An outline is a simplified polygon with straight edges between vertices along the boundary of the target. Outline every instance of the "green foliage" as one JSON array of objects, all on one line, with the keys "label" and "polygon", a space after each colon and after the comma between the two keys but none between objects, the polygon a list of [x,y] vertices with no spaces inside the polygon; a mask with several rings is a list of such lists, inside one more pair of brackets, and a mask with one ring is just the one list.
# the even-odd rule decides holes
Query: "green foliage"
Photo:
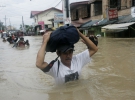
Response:
[{"label": "green foliage", "polygon": [[[32,31],[33,27],[34,26],[26,25],[25,24],[25,29],[27,33],[31,28]],[[23,25],[20,25],[20,29],[21,31],[23,27],[21,26]]]}]

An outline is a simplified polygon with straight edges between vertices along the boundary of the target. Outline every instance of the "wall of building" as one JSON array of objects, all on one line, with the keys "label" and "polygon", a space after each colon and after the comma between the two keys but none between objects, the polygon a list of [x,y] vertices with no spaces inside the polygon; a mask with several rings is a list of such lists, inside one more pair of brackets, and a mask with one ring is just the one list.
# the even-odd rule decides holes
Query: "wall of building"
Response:
[{"label": "wall of building", "polygon": [[[79,16],[78,20],[72,20],[72,24],[76,26],[77,28],[79,24],[80,25],[91,20],[91,17],[82,19],[79,15],[78,18]],[[83,5],[79,5],[72,9],[71,8],[71,13],[72,15],[72,11],[76,9],[79,9],[85,6],[87,6],[87,4]]]},{"label": "wall of building", "polygon": [[[110,0],[102,0],[102,13],[103,11],[102,15],[96,16],[94,16],[94,4],[91,4],[91,18],[92,20],[96,19],[107,18],[107,10],[109,7],[109,3],[108,5],[109,1]],[[118,16],[127,15],[131,14],[131,7],[132,1],[130,0],[121,0],[121,10],[118,11]]]},{"label": "wall of building", "polygon": [[[118,11],[118,16],[127,15],[131,14],[131,4],[132,4],[131,0],[121,0],[121,10]],[[109,1],[107,0],[102,0],[102,6],[103,10],[102,8],[103,16],[103,18],[107,18],[107,10],[109,6],[108,2],[109,4]]]},{"label": "wall of building", "polygon": [[131,13],[131,8],[127,9],[118,11],[118,16],[126,15],[130,15]]},{"label": "wall of building", "polygon": [[91,15],[90,19],[93,20],[102,19],[103,17],[104,16],[100,15],[95,16],[94,13],[94,4],[91,4],[91,13],[90,11]]},{"label": "wall of building", "polygon": [[37,25],[38,25],[39,20],[40,21],[44,21],[44,24],[48,25],[52,24],[52,22],[47,20],[54,18],[54,13],[63,13],[57,10],[50,10],[45,12],[44,12],[34,16],[33,18],[35,27]]},{"label": "wall of building", "polygon": [[52,24],[52,22],[47,20],[54,18],[54,13],[62,13],[60,11],[54,10],[50,10],[45,12],[44,12],[38,15],[38,21],[44,21],[44,23],[48,25],[48,24]]}]

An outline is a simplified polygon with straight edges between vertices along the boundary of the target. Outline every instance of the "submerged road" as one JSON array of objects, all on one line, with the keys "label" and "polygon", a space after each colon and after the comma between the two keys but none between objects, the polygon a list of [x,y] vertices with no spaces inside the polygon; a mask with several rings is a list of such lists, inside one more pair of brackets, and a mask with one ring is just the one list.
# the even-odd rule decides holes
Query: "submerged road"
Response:
[{"label": "submerged road", "polygon": [[[135,39],[133,38],[127,39],[129,38],[102,38],[104,37],[99,38],[98,52],[92,57],[92,62],[84,67],[82,71],[82,76],[81,74],[80,80],[68,83],[61,86],[56,86],[52,77],[45,74],[39,69],[35,66],[37,53],[41,45],[42,41],[42,36],[25,36],[24,39],[28,39],[30,43],[30,47],[22,48],[12,48],[13,45],[6,42],[2,42],[2,40],[0,37],[0,99],[3,100],[85,100],[100,100],[135,100]],[[74,55],[86,49],[87,47],[83,43],[79,41],[75,46],[75,50]],[[55,53],[47,53],[46,56],[47,61],[51,61],[57,57]]]}]

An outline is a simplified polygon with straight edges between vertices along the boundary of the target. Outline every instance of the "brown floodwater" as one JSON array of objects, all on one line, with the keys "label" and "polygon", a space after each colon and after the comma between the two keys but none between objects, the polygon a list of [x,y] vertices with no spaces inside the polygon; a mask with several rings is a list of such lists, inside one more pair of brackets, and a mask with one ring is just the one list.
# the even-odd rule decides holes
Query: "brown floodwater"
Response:
[{"label": "brown floodwater", "polygon": [[[23,39],[28,39],[30,43],[30,47],[20,48],[12,48],[13,45],[6,42],[2,42],[2,40],[0,37],[0,100],[135,100],[135,38],[108,38],[100,37],[99,40],[98,51],[92,58],[92,62],[86,65],[82,70],[82,74],[80,80],[72,82],[67,83],[60,86],[56,86],[54,80],[51,76],[45,74],[39,69],[35,66],[37,53],[41,45],[42,40],[42,36],[27,36]],[[75,46],[75,50],[74,55],[82,51],[87,48],[83,43],[79,41]],[[57,57],[55,53],[47,53],[46,56],[47,61],[51,61]]]}]

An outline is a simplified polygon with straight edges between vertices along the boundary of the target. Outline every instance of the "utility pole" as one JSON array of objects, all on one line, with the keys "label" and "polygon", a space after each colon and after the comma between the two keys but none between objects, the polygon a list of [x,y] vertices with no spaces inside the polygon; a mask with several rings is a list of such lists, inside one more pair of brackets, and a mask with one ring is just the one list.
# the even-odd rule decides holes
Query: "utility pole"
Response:
[{"label": "utility pole", "polygon": [[6,14],[4,20],[5,18],[5,32],[7,30],[6,25],[6,19],[7,21]]},{"label": "utility pole", "polygon": [[[6,17],[4,18],[5,20],[5,31],[6,29]],[[0,7],[7,7],[5,6],[4,6],[0,5]],[[2,30],[2,25],[1,27],[1,32]],[[2,10],[1,8],[0,10]],[[1,24],[1,20],[0,22]]]},{"label": "utility pole", "polygon": [[0,31],[2,31],[2,23],[0,19]]},{"label": "utility pole", "polygon": [[11,31],[11,23],[9,18],[10,29]]},{"label": "utility pole", "polygon": [[63,20],[65,25],[69,26],[71,23],[70,10],[69,0],[62,0],[63,14]]},{"label": "utility pole", "polygon": [[24,33],[25,31],[25,27],[23,19],[23,15],[22,18],[22,29]]}]

